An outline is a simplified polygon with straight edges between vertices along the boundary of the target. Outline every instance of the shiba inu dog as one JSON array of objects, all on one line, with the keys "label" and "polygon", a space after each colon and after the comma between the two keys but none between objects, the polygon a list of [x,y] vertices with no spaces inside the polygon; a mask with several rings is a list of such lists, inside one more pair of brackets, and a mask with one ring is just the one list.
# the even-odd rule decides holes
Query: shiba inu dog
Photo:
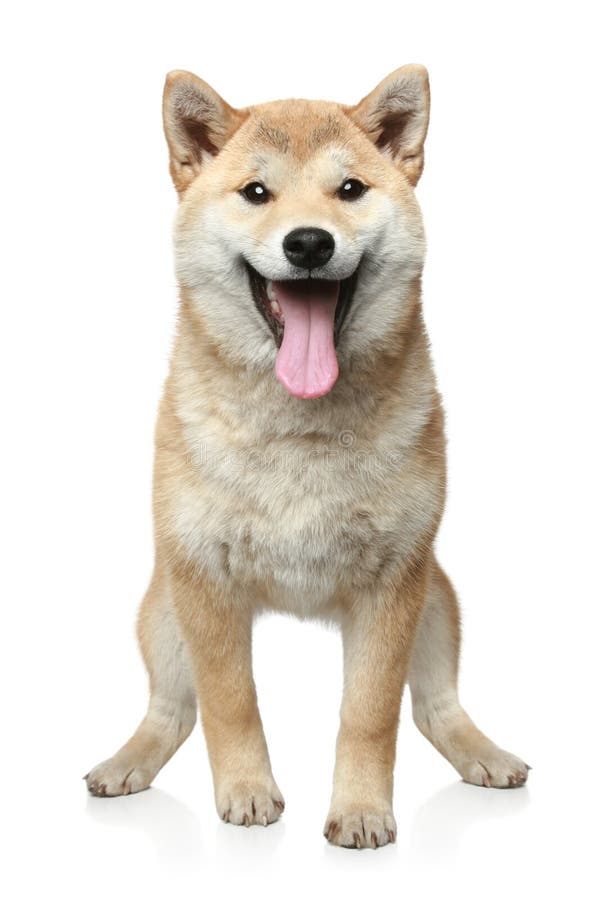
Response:
[{"label": "shiba inu dog", "polygon": [[199,704],[211,763],[218,814],[228,823],[269,825],[280,817],[285,802],[272,773],[250,665],[252,621],[261,610],[280,610],[339,622],[344,642],[344,687],[331,804],[324,828],[328,841],[346,847],[377,847],[395,840],[392,794],[397,725],[404,684],[410,685],[414,720],[421,731],[468,782],[489,787],[514,787],[526,782],[529,767],[481,733],[458,702],[457,681],[460,628],[456,594],[434,557],[433,543],[444,505],[445,465],[443,418],[421,313],[420,283],[425,251],[423,224],[413,190],[421,174],[430,107],[427,70],[409,65],[395,71],[355,106],[289,99],[236,110],[196,76],[179,70],[167,76],[163,110],[171,173],[180,200],[175,229],[176,268],[181,291],[178,330],[156,428],[154,500],[156,567],[139,616],[139,641],[149,673],[151,693],[147,715],[126,745],[86,775],[89,791],[106,797],[144,790],[193,729]]}]

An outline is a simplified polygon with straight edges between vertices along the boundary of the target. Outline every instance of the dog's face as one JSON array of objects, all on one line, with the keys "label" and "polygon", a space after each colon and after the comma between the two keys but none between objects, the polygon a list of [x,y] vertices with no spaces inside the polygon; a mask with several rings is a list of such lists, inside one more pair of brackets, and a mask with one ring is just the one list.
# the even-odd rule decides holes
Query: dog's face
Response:
[{"label": "dog's face", "polygon": [[166,79],[164,117],[172,177],[181,199],[175,234],[177,274],[183,289],[191,299],[213,339],[232,362],[274,370],[282,385],[295,396],[312,399],[330,391],[338,376],[338,361],[390,344],[403,312],[403,304],[423,266],[424,242],[420,213],[413,191],[422,169],[429,105],[427,74],[421,67],[408,66],[396,71],[355,107],[316,101],[280,101],[234,111],[207,85],[189,73],[175,72]]}]

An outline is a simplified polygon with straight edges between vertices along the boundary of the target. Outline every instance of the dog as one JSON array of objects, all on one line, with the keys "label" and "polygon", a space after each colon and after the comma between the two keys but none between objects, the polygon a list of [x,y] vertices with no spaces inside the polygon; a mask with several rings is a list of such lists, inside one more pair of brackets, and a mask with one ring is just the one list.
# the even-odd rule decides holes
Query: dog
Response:
[{"label": "dog", "polygon": [[212,769],[217,812],[224,821],[238,825],[273,824],[284,810],[284,799],[274,779],[258,708],[251,661],[252,622],[260,611],[273,610],[338,622],[344,644],[344,686],[331,801],[324,834],[334,846],[376,848],[396,840],[392,800],[396,737],[403,686],[409,683],[415,724],[467,782],[488,787],[516,787],[526,782],[529,766],[488,739],[463,710],[456,691],[461,622],[455,592],[434,556],[433,543],[443,510],[446,483],[444,425],[421,308],[420,287],[425,251],[423,224],[414,189],[422,172],[430,102],[427,69],[411,64],[397,69],[356,105],[293,99],[234,109],[198,77],[180,70],[167,75],[162,108],[171,174],[179,199],[173,240],[180,293],[178,329],[156,427],[154,483],[155,569],[139,613],[138,634],[150,681],[149,710],[132,738],[112,757],[85,776],[92,795],[113,796],[144,790],[192,731],[199,705]]}]

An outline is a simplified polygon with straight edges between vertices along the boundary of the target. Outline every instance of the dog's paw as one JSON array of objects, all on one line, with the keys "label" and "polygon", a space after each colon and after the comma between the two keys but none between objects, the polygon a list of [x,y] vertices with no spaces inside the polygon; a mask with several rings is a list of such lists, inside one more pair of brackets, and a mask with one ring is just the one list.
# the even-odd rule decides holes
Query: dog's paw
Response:
[{"label": "dog's paw", "polygon": [[466,782],[479,786],[501,788],[512,788],[522,786],[527,780],[530,767],[519,758],[499,748],[477,753],[476,758],[468,759],[461,763],[459,773]]},{"label": "dog's paw", "polygon": [[396,823],[391,808],[368,807],[366,804],[363,808],[351,807],[339,810],[333,809],[329,811],[324,830],[324,834],[328,841],[334,845],[349,848],[377,848],[396,841]]},{"label": "dog's paw", "polygon": [[224,822],[239,825],[261,825],[266,826],[278,820],[284,809],[285,805],[283,797],[272,777],[262,780],[226,781],[219,785],[216,802],[218,814]]},{"label": "dog's paw", "polygon": [[119,754],[101,763],[92,769],[85,777],[89,792],[93,795],[111,797],[130,794],[144,790],[149,786],[155,774],[140,766],[135,766],[131,760],[119,759]]}]

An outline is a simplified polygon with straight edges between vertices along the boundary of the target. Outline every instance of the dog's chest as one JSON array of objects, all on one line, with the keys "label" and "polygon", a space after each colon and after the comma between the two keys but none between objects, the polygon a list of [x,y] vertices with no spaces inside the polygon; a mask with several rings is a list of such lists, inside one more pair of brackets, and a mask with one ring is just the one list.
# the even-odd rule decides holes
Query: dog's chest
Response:
[{"label": "dog's chest", "polygon": [[269,446],[226,448],[206,438],[193,454],[193,464],[199,475],[197,486],[179,499],[179,535],[185,535],[188,551],[222,584],[256,586],[270,603],[299,612],[327,603],[339,588],[349,584],[358,589],[371,583],[404,552],[401,533],[407,532],[403,505],[391,500],[390,487],[399,477],[398,461],[345,445],[343,436],[334,446],[314,445],[307,441],[291,441]]}]

